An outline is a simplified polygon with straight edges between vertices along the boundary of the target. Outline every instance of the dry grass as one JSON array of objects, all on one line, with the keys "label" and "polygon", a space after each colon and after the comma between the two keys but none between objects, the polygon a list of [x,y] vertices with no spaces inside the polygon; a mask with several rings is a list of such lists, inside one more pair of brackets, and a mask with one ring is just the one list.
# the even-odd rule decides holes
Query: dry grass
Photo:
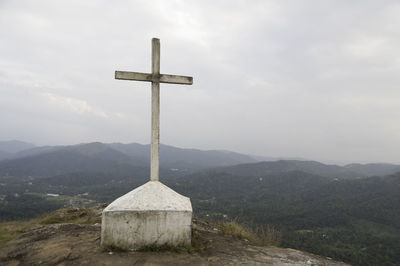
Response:
[{"label": "dry grass", "polygon": [[256,230],[258,235],[260,239],[260,243],[261,245],[270,246],[279,246],[282,240],[282,233],[270,225],[266,225],[266,227],[258,227]]},{"label": "dry grass", "polygon": [[36,226],[29,221],[27,222],[10,222],[0,223],[0,245],[2,245],[7,242],[13,239],[26,232],[34,226]]},{"label": "dry grass", "polygon": [[80,208],[67,208],[65,209],[61,209],[34,219],[26,221],[17,221],[0,223],[0,246],[13,239],[14,239],[33,228],[49,224],[65,223],[86,224],[92,224],[101,222],[101,218],[94,213],[94,209]]},{"label": "dry grass", "polygon": [[93,209],[85,208],[69,208],[65,209],[61,209],[51,213],[43,216],[39,218],[39,223],[43,225],[50,224],[64,223],[85,224],[89,224],[100,223],[101,219],[95,215]]},{"label": "dry grass", "polygon": [[258,226],[253,229],[247,226],[239,224],[235,220],[230,222],[225,222],[219,223],[219,232],[225,235],[229,235],[235,238],[241,239],[245,239],[252,243],[259,245],[270,246],[279,246],[280,242],[281,242],[282,236],[281,232],[277,230],[272,226],[268,225],[265,228]]}]

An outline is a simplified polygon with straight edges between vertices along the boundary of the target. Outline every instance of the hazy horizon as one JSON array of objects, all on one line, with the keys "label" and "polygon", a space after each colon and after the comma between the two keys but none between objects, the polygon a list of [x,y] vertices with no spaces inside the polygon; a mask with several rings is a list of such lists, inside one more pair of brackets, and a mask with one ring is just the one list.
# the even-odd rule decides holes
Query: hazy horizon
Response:
[{"label": "hazy horizon", "polygon": [[[166,143],[160,143],[161,145],[172,146],[177,148],[186,149],[192,149],[204,151],[215,151],[232,152],[239,153],[245,155],[252,156],[259,159],[263,157],[269,160],[296,160],[311,161],[315,161],[327,164],[341,165],[354,164],[352,163],[359,164],[379,163],[388,164],[397,164],[396,162],[374,161],[361,161],[351,160],[347,161],[341,160],[321,160],[314,158],[297,157],[289,156],[275,156],[267,154],[262,154],[242,153],[234,150],[224,149],[205,149],[201,147],[185,147],[173,145]],[[93,141],[74,143],[68,143],[42,144],[38,144],[21,140],[12,139],[8,140],[4,140],[0,139],[0,143],[10,141],[19,141],[34,145],[35,147],[56,146],[70,146],[88,144],[92,143],[115,144],[113,143],[128,144],[150,145],[150,143],[142,143],[133,141],[131,142],[109,142]]]},{"label": "hazy horizon", "polygon": [[161,84],[161,143],[186,148],[228,150],[246,154],[276,157],[297,157],[324,162],[377,162],[400,163],[400,3],[396,1],[254,1],[138,1],[22,1],[0,1],[0,122],[2,126],[0,140],[16,139],[40,145],[66,145],[89,142],[150,143],[150,83],[114,80],[114,70],[150,72],[151,38],[158,37],[161,42],[161,73],[194,76],[193,86]]}]

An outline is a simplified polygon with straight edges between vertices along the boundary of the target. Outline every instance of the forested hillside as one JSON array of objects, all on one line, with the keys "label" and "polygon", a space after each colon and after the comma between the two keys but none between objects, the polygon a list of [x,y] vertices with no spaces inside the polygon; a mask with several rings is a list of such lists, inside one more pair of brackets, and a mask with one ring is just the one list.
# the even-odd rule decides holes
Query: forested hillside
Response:
[{"label": "forested hillside", "polygon": [[285,171],[278,173],[259,174],[255,176],[238,176],[231,173],[224,173],[219,169],[192,175],[184,185],[179,185],[176,189],[184,194],[191,196],[197,211],[201,216],[212,217],[216,219],[223,219],[224,215],[257,226],[273,225],[284,232],[283,245],[316,253],[361,265],[372,265],[395,264],[400,261],[400,173],[383,177],[372,177],[354,180],[339,179],[319,176],[299,171]]},{"label": "forested hillside", "polygon": [[[235,219],[250,226],[267,228],[267,224],[282,232],[282,245],[334,258],[358,265],[396,265],[400,260],[400,173],[392,173],[398,166],[379,164],[338,166],[309,161],[284,160],[272,162],[248,163],[246,155],[214,151],[205,152],[168,148],[165,154],[172,154],[160,170],[161,181],[178,192],[191,198],[195,215],[217,220],[228,220]],[[0,161],[0,217],[1,221],[29,218],[64,206],[89,205],[99,202],[109,202],[138,186],[148,181],[149,171],[148,160],[139,155],[148,148],[144,146],[131,145],[91,143],[82,145],[59,147],[36,148],[26,151],[24,155],[18,158]],[[190,161],[203,156],[202,164],[198,164],[194,168]],[[197,170],[199,166],[218,164],[217,168]],[[222,166],[242,159],[244,164]],[[390,174],[380,176],[369,176],[373,174],[383,172]],[[186,167],[176,168],[178,162]]]}]

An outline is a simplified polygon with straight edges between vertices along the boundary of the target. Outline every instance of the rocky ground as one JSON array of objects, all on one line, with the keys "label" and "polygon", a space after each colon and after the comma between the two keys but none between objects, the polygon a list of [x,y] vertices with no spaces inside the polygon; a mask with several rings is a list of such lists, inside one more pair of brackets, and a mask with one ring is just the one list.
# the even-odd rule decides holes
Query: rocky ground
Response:
[{"label": "rocky ground", "polygon": [[194,232],[195,248],[189,250],[128,252],[105,250],[100,249],[100,231],[101,227],[99,223],[89,224],[64,223],[43,225],[31,229],[17,238],[0,246],[0,265],[130,265],[347,265],[340,262],[336,262],[322,257],[291,249],[253,245],[247,240],[234,239],[230,236],[222,235],[211,225],[206,222],[194,221],[195,228]]}]

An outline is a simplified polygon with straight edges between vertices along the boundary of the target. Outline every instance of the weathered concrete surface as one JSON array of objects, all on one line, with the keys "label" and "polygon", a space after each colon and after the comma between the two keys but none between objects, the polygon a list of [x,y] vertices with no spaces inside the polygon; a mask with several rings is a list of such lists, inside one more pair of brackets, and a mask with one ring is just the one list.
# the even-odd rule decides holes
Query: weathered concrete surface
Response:
[{"label": "weathered concrete surface", "polygon": [[150,181],[145,184],[137,188],[114,201],[103,211],[102,216],[101,245],[104,247],[112,247],[127,250],[136,250],[148,246],[160,246],[164,245],[175,246],[190,246],[191,240],[191,232],[192,210],[190,199],[179,194],[161,183],[157,181]]}]

